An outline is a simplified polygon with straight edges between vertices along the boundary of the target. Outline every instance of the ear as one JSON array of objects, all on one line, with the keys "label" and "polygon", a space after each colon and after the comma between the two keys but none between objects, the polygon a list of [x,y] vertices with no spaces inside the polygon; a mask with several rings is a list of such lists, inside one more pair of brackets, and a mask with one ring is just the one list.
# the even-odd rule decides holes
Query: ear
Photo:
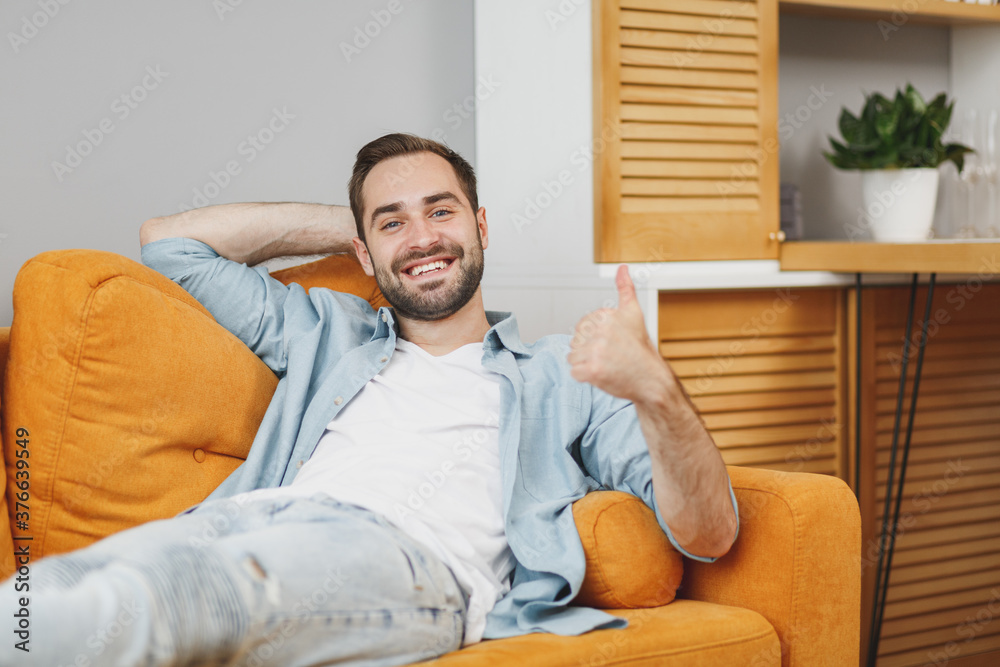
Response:
[{"label": "ear", "polygon": [[485,250],[488,246],[488,227],[486,217],[486,212],[485,207],[480,207],[476,214],[477,223],[482,241],[482,248]]},{"label": "ear", "polygon": [[358,259],[366,275],[373,277],[374,273],[369,254],[365,243],[359,238],[359,237],[355,237],[351,240]]}]

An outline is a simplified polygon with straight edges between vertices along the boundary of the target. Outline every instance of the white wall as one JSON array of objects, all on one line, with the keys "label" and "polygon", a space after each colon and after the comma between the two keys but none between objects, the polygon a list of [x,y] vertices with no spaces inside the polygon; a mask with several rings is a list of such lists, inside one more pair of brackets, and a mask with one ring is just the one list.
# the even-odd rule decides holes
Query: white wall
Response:
[{"label": "white wall", "polygon": [[[472,0],[386,0],[250,2],[239,0],[193,0],[61,3],[69,0],[8,0],[0,5],[0,78],[4,85],[4,104],[0,106],[0,193],[0,327],[10,324],[13,279],[22,263],[43,250],[92,247],[139,259],[138,227],[148,217],[177,212],[182,205],[244,201],[312,201],[346,204],[346,184],[355,153],[365,142],[391,130],[438,136],[475,162],[474,116],[462,107],[471,104],[474,92]],[[67,148],[90,141],[97,144],[70,172],[55,173],[53,162],[66,163]],[[227,163],[240,171],[216,192],[210,173],[224,172]],[[258,151],[245,141],[258,133],[271,142]],[[273,121],[281,131],[269,136],[275,109],[295,117]],[[209,197],[196,201],[195,191],[207,188]],[[345,55],[342,42],[359,50]],[[42,5],[58,9],[46,17]],[[132,93],[142,101],[121,101]],[[358,38],[367,29],[375,38]]]},{"label": "white wall", "polygon": [[590,0],[475,0],[476,74],[499,82],[494,93],[478,108],[476,136],[481,205],[486,207],[491,239],[487,255],[484,291],[487,308],[516,311],[522,336],[528,341],[549,333],[569,333],[584,313],[614,303],[615,291],[611,279],[600,279],[593,258],[593,176],[591,152],[592,95],[591,32]]}]

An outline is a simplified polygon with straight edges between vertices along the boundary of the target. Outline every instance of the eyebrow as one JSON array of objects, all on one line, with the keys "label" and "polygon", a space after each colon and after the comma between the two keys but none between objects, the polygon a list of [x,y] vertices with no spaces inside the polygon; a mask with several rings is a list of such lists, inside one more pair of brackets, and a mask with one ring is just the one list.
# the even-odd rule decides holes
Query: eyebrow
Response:
[{"label": "eyebrow", "polygon": [[[423,197],[423,203],[426,207],[443,201],[449,201],[461,205],[461,200],[454,194],[447,191],[443,191]],[[397,213],[403,210],[403,202],[398,201],[375,208],[370,218],[370,225],[374,225],[374,222],[382,215],[390,213]]]}]

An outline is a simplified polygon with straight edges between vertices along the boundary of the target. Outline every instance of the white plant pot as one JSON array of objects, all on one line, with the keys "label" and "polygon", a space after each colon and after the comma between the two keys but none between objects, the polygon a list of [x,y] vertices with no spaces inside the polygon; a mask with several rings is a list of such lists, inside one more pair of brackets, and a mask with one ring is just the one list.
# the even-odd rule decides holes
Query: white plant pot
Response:
[{"label": "white plant pot", "polygon": [[940,174],[936,168],[913,168],[890,170],[862,170],[862,200],[874,240],[881,242],[920,242],[928,239],[933,222]]}]

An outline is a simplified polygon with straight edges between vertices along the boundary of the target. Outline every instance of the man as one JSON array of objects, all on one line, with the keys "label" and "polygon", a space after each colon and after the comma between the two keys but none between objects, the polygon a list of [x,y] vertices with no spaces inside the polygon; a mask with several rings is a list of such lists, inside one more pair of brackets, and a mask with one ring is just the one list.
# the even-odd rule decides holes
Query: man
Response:
[{"label": "man", "polygon": [[[530,346],[520,341],[513,316],[484,311],[480,283],[489,238],[485,210],[478,206],[474,171],[462,157],[440,144],[395,133],[373,141],[360,150],[349,187],[353,225],[344,208],[302,204],[223,205],[149,221],[142,226],[143,261],[182,285],[279,375],[280,382],[246,461],[203,503],[177,517],[119,533],[79,552],[39,562],[34,574],[33,627],[43,649],[17,664],[70,664],[82,654],[91,664],[235,664],[314,665],[346,660],[358,664],[402,664],[431,657],[479,640],[542,631],[570,634],[624,625],[624,621],[596,610],[567,606],[579,589],[586,567],[571,513],[571,503],[597,487],[629,491],[647,502],[674,544],[692,557],[709,561],[727,552],[738,530],[735,502],[721,457],[671,370],[648,337],[625,266],[618,273],[619,306],[586,315],[572,337],[546,337]],[[353,251],[393,308],[373,312],[364,300],[326,290],[283,285],[252,265],[273,256]],[[216,540],[195,540],[204,525],[225,526]],[[119,631],[111,642],[101,630],[116,622]]]}]

